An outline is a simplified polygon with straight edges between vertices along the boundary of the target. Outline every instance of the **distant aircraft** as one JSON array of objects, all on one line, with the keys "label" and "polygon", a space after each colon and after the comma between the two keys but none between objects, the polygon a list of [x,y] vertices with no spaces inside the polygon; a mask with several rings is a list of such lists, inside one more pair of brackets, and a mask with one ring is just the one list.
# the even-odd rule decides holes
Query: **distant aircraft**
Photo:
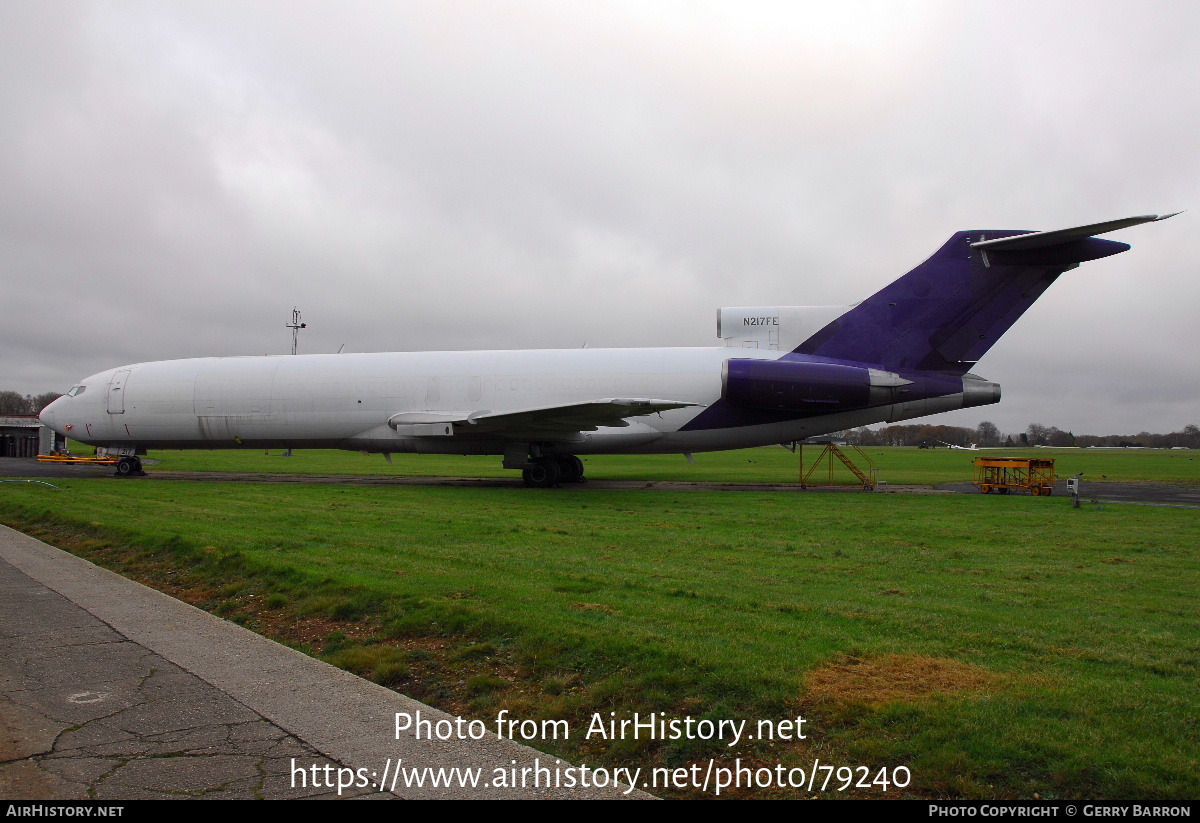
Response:
[{"label": "distant aircraft", "polygon": [[607,453],[689,453],[793,442],[821,434],[999,402],[1000,386],[968,371],[1059,275],[1083,262],[1125,252],[1130,246],[1094,235],[1174,216],[1145,215],[1055,231],[962,231],[953,235],[929,260],[855,306],[726,308],[717,313],[721,347],[692,348],[460,351],[205,358],[141,363],[115,368],[87,377],[42,412],[41,420],[58,433],[121,456],[118,473],[138,474],[146,448],[334,448],[384,453],[502,454],[504,468],[521,469],[526,485],[543,487],[584,479],[581,455]]},{"label": "distant aircraft", "polygon": [[948,443],[947,442],[938,440],[938,442],[951,449],[962,450],[979,450],[978,444],[973,443],[968,446],[961,446]]}]

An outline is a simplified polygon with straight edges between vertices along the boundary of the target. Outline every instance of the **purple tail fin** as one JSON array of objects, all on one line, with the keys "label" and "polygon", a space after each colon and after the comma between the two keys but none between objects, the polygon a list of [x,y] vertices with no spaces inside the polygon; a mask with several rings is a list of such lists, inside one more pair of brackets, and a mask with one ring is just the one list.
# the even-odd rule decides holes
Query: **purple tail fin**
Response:
[{"label": "purple tail fin", "polygon": [[1084,262],[1129,250],[1128,244],[1095,238],[1090,235],[1173,216],[1129,218],[1070,229],[1035,233],[1011,231],[961,231],[954,236],[928,260],[817,332],[796,349],[796,353],[877,364],[891,370],[908,369],[965,374],[1061,273]]}]

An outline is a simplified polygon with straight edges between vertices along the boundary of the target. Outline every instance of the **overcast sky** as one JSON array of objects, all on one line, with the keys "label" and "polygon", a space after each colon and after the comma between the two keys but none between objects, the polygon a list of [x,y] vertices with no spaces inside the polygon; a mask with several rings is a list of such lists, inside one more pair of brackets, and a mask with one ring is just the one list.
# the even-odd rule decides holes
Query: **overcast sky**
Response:
[{"label": "overcast sky", "polygon": [[80,377],[127,362],[215,355],[288,353],[292,306],[303,311],[302,352],[677,345],[714,346],[718,306],[845,304],[862,299],[918,264],[958,229],[1053,229],[1137,214],[1194,211],[1109,235],[1135,248],[1065,274],[974,369],[1005,387],[1002,404],[929,419],[963,426],[989,419],[1008,432],[1035,422],[1081,433],[1172,431],[1200,421],[1200,282],[1200,144],[1200,4],[1192,2],[803,3],[703,2],[220,2],[7,0],[0,4],[0,279],[2,290],[0,389],[62,392]]}]

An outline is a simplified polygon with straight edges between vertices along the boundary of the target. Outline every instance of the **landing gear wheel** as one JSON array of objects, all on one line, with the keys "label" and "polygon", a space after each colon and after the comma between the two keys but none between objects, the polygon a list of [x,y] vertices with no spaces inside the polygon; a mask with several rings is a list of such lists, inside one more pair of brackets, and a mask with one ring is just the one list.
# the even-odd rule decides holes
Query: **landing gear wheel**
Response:
[{"label": "landing gear wheel", "polygon": [[990,494],[992,491],[992,486],[986,484],[980,485],[980,490],[982,494]]},{"label": "landing gear wheel", "polygon": [[523,470],[522,475],[524,483],[527,487],[542,488],[550,488],[560,483],[561,473],[557,459],[548,457],[540,457],[533,460],[533,465]]},{"label": "landing gear wheel", "polygon": [[1009,487],[1001,487],[997,489],[998,493],[1003,495],[1009,493]]},{"label": "landing gear wheel", "polygon": [[557,458],[558,467],[560,471],[561,481],[565,483],[580,483],[585,482],[585,468],[583,462],[579,457],[572,455],[564,455]]},{"label": "landing gear wheel", "polygon": [[137,457],[121,457],[116,464],[116,476],[123,477],[145,476],[146,474],[143,469],[141,460]]}]

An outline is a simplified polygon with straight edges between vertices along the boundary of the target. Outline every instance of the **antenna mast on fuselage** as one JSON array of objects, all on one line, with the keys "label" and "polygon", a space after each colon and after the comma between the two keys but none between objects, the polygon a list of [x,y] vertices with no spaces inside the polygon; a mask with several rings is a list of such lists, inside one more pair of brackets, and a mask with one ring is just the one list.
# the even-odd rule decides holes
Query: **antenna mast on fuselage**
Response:
[{"label": "antenna mast on fuselage", "polygon": [[291,354],[296,356],[298,349],[298,331],[303,328],[306,328],[306,323],[301,322],[301,314],[298,308],[294,307],[292,313],[292,322],[286,326],[292,329],[292,341]]}]

